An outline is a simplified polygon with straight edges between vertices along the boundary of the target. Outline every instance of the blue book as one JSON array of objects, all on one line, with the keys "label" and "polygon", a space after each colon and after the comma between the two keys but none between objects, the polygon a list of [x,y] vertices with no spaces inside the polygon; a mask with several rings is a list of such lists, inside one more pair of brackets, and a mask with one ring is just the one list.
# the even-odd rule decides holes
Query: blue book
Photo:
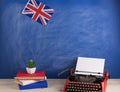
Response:
[{"label": "blue book", "polygon": [[18,85],[19,89],[22,90],[28,89],[41,88],[47,88],[48,86],[48,84],[46,80],[42,80],[44,81],[41,81],[34,83],[23,86],[19,84]]}]

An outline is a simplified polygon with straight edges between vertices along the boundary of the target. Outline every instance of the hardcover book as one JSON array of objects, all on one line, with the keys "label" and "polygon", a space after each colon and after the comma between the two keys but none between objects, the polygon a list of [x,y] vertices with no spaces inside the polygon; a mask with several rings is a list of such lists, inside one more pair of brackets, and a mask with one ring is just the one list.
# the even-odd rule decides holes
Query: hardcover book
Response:
[{"label": "hardcover book", "polygon": [[[18,84],[22,85],[23,86],[27,85],[41,81],[45,81],[43,80],[18,80],[18,78],[15,82]],[[45,80],[47,80],[47,77],[45,77]]]},{"label": "hardcover book", "polygon": [[41,88],[47,88],[48,86],[48,84],[46,80],[42,80],[44,81],[41,81],[27,85],[23,86],[19,84],[18,85],[19,89],[22,90],[28,89]]},{"label": "hardcover book", "polygon": [[45,78],[45,71],[37,71],[33,74],[29,74],[25,71],[19,71],[16,76],[15,79],[20,80],[44,80]]}]

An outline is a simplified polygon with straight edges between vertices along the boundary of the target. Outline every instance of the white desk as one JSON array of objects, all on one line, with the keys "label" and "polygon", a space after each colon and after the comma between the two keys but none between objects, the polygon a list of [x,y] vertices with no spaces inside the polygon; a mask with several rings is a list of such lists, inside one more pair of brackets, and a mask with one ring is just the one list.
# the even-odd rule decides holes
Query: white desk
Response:
[{"label": "white desk", "polygon": [[[23,90],[19,90],[16,83],[15,83],[14,79],[0,79],[0,92],[63,92],[64,82],[65,84],[65,79],[48,79],[48,88],[39,89],[35,89]],[[108,82],[107,91],[105,92],[120,92],[120,79],[109,79]]]}]

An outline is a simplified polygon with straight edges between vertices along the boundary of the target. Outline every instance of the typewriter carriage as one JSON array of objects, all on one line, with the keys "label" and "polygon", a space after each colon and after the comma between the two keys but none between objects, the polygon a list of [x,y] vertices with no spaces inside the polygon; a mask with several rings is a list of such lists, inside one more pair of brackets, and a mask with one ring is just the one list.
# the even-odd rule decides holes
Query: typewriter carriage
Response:
[{"label": "typewriter carriage", "polygon": [[[102,77],[101,76],[87,75],[81,75],[73,73],[76,71],[72,68],[71,68],[69,72],[69,79],[70,81],[74,81],[78,82],[76,81],[81,82],[89,82],[96,83],[103,82],[106,77],[109,78],[109,75],[107,71],[105,72],[104,73]],[[92,82],[92,80],[93,80],[93,81]]]}]

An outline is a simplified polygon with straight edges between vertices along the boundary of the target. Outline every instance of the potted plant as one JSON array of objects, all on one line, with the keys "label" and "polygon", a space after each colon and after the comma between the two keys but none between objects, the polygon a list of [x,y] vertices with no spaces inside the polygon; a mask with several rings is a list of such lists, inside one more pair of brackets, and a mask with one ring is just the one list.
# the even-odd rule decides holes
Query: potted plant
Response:
[{"label": "potted plant", "polygon": [[26,69],[27,73],[31,74],[35,73],[36,69],[35,64],[35,60],[34,62],[31,58],[28,62],[28,67],[26,67]]}]

